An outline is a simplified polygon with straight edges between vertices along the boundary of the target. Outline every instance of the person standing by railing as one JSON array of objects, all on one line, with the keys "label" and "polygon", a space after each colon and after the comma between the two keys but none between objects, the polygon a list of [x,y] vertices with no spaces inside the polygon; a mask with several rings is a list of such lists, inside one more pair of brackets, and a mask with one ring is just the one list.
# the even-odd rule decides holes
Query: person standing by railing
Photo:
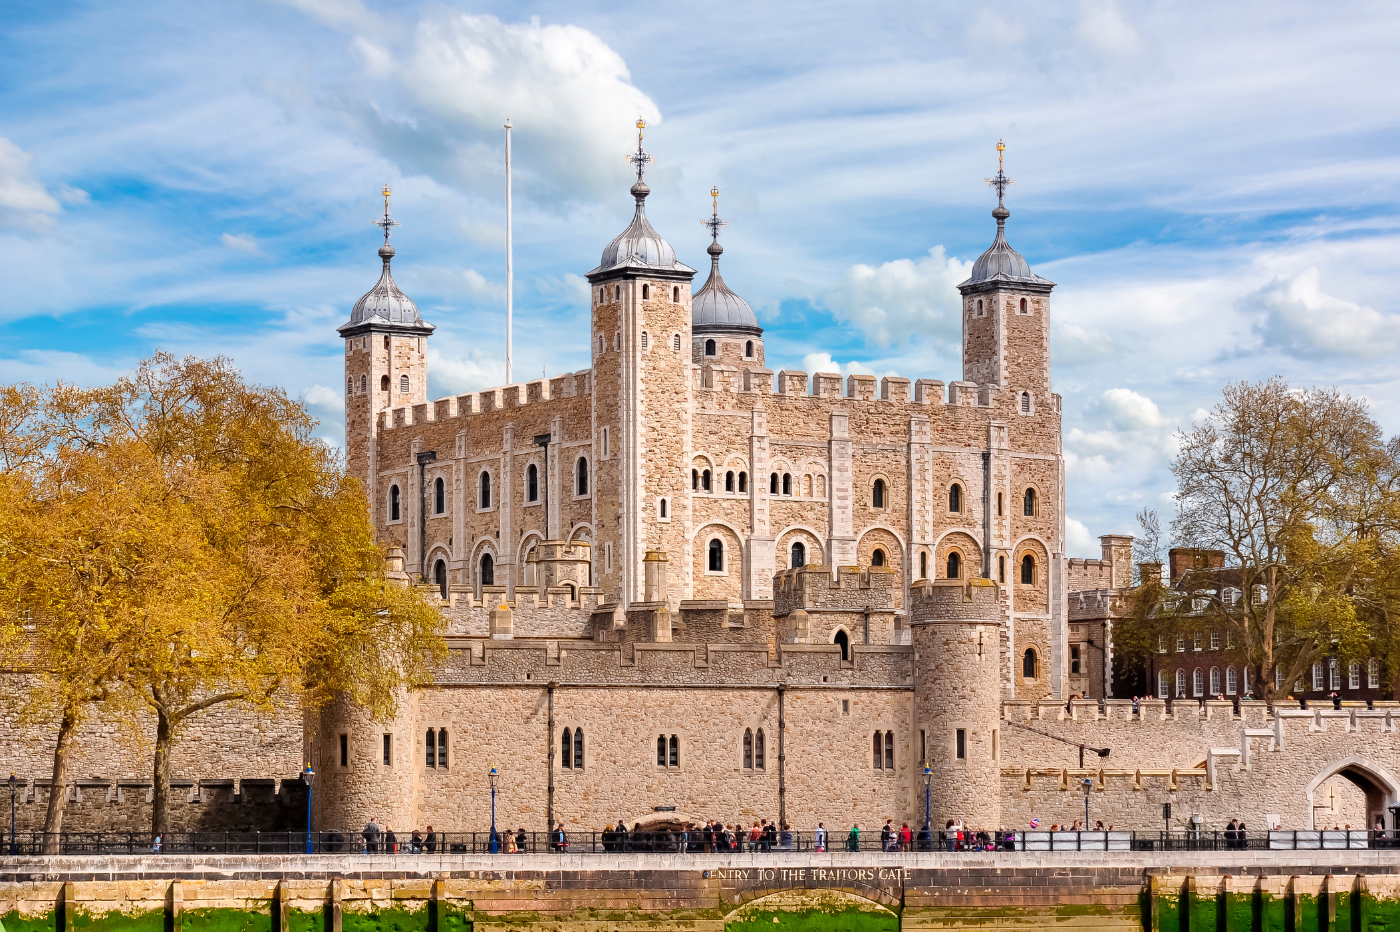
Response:
[{"label": "person standing by railing", "polygon": [[853,823],[852,827],[848,835],[847,842],[847,850],[852,852],[859,851],[860,841],[859,829],[858,824]]},{"label": "person standing by railing", "polygon": [[365,852],[371,854],[377,853],[379,846],[380,828],[377,823],[375,817],[371,817],[362,831],[362,835],[365,843]]},{"label": "person standing by railing", "polygon": [[822,822],[819,822],[814,838],[814,850],[818,853],[825,853],[827,846],[827,832]]}]

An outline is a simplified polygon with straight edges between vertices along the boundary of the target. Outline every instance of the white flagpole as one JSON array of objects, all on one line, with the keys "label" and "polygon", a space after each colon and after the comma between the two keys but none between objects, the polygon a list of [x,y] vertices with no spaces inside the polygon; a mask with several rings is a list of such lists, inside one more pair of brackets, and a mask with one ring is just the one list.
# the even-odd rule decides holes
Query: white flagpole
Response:
[{"label": "white flagpole", "polygon": [[511,148],[510,139],[511,123],[509,119],[504,123],[505,135],[506,222],[506,341],[505,364],[505,384],[511,384],[512,374],[512,334],[513,288],[512,221],[511,192]]}]

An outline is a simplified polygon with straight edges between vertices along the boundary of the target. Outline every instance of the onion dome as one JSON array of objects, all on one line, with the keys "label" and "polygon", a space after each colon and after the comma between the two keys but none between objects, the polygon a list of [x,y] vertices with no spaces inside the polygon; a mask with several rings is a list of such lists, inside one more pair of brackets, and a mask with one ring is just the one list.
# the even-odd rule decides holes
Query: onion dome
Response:
[{"label": "onion dome", "polygon": [[[1055,284],[1035,274],[1025,259],[1010,246],[1005,236],[1005,223],[1011,212],[1003,204],[1004,190],[1015,182],[1006,176],[999,162],[999,170],[996,176],[986,181],[998,191],[998,203],[992,214],[997,223],[997,231],[993,243],[974,263],[971,276],[957,287],[962,293],[991,291],[1001,287],[1023,290],[1048,292]],[[1004,151],[1004,145],[999,141],[998,152]]]},{"label": "onion dome", "polygon": [[387,185],[383,192],[385,199],[385,215],[372,223],[383,228],[385,241],[378,251],[383,263],[381,275],[376,285],[355,303],[349,321],[337,329],[342,336],[349,336],[362,330],[389,327],[428,334],[436,328],[423,320],[415,303],[398,287],[391,274],[391,261],[396,252],[388,242],[392,227],[400,225],[388,216],[388,202],[389,190]]},{"label": "onion dome", "polygon": [[650,191],[644,180],[645,165],[653,160],[642,148],[642,131],[645,127],[645,121],[639,118],[636,124],[638,132],[638,150],[626,158],[636,169],[637,179],[630,189],[636,204],[634,218],[627,228],[609,243],[603,251],[599,266],[587,274],[589,278],[617,270],[635,269],[695,274],[695,270],[677,261],[674,248],[650,226],[645,214],[644,202]]},{"label": "onion dome", "polygon": [[720,275],[719,258],[723,250],[717,239],[719,229],[728,224],[717,216],[717,188],[711,192],[716,201],[713,216],[701,222],[711,230],[712,242],[706,251],[711,257],[711,274],[704,285],[692,295],[692,332],[741,332],[759,335],[763,332],[750,305],[727,286]]}]

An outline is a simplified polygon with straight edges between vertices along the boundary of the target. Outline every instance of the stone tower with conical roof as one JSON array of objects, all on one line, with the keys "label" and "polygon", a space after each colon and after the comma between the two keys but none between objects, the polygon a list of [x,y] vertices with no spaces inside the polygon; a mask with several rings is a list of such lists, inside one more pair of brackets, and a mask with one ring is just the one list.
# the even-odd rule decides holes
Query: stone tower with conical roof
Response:
[{"label": "stone tower with conical roof", "polygon": [[[372,222],[383,229],[384,243],[378,252],[382,262],[382,273],[376,285],[355,303],[349,321],[337,329],[345,342],[346,448],[347,471],[362,483],[376,522],[407,522],[410,512],[408,496],[404,490],[393,495],[393,501],[377,492],[375,486],[374,452],[380,412],[390,408],[427,402],[426,340],[436,328],[422,319],[416,305],[398,286],[391,275],[391,262],[396,252],[388,242],[392,228],[398,224],[390,218],[388,210],[389,186],[381,191],[385,199],[384,217]],[[406,536],[400,535],[399,543],[407,543]]]},{"label": "stone tower with conical roof", "polygon": [[630,158],[638,172],[631,190],[636,209],[630,225],[604,248],[600,264],[586,275],[591,287],[591,326],[595,465],[595,585],[619,595],[622,605],[643,600],[643,558],[648,551],[685,553],[689,523],[689,491],[685,481],[690,459],[691,363],[691,283],[695,270],[678,261],[671,245],[652,228],[645,214],[645,200],[650,191],[643,178],[650,158],[642,148],[643,121],[638,120],[638,149]]}]

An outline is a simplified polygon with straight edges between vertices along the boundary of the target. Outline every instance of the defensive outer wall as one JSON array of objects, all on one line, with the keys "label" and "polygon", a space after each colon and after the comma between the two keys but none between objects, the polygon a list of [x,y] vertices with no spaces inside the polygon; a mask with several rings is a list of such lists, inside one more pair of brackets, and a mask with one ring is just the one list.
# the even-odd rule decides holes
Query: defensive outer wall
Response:
[{"label": "defensive outer wall", "polygon": [[709,856],[704,855],[295,857],[164,857],[16,858],[0,860],[0,918],[9,932],[268,930],[426,930],[590,930],[594,932],[718,932],[764,928],[877,930],[1053,928],[1070,932],[1109,930],[1257,930],[1261,932],[1375,932],[1400,928],[1400,875],[1393,853],[1384,851],[1240,852],[1157,854],[868,854]]}]

